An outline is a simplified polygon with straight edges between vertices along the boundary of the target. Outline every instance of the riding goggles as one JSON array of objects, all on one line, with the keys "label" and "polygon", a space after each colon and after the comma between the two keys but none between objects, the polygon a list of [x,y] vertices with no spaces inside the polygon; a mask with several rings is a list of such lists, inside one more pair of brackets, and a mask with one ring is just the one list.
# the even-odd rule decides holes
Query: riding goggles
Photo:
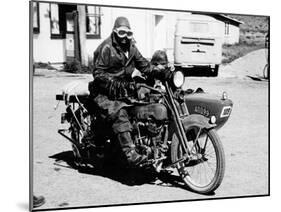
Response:
[{"label": "riding goggles", "polygon": [[132,39],[133,36],[133,32],[129,30],[117,29],[115,30],[114,30],[119,37],[122,38],[127,37],[128,39]]}]

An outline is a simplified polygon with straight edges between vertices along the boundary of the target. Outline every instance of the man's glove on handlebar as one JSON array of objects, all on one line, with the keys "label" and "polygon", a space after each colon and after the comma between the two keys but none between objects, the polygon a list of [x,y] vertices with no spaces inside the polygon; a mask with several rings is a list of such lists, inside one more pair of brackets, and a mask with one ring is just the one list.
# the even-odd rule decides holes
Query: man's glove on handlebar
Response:
[{"label": "man's glove on handlebar", "polygon": [[[135,82],[118,79],[111,77],[103,76],[99,76],[94,79],[94,85],[92,91],[92,93],[96,93],[96,94],[100,93],[105,95],[109,97],[110,99],[115,100],[133,97],[133,98],[137,97],[137,90],[138,90],[137,86]],[[163,66],[154,66],[151,72],[150,71],[150,76],[153,78],[161,80],[163,82],[170,81],[172,77],[172,72],[168,69]]]},{"label": "man's glove on handlebar", "polygon": [[137,94],[137,87],[135,82],[128,81],[116,79],[109,79],[105,77],[97,77],[94,81],[95,89],[97,93],[101,93],[109,97],[110,99],[115,100],[125,98],[135,97]]},{"label": "man's glove on handlebar", "polygon": [[160,68],[157,66],[156,66],[153,71],[152,74],[154,78],[158,79],[163,82],[170,81],[170,80],[172,77],[172,71],[168,70],[170,69],[164,68]]}]

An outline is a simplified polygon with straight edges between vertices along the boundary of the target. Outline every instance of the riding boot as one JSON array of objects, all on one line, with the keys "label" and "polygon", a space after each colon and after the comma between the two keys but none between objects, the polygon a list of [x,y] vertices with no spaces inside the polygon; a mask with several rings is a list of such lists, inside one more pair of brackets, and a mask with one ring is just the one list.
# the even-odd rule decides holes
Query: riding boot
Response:
[{"label": "riding boot", "polygon": [[132,140],[130,132],[126,131],[128,132],[122,132],[116,135],[119,142],[121,149],[125,156],[128,164],[130,166],[134,166],[139,167],[143,164],[147,162],[148,159],[146,155],[141,155],[136,152],[135,146]]},{"label": "riding boot", "polygon": [[44,203],[45,205],[45,198],[42,196],[34,196],[33,194],[33,207],[36,208],[42,206]]}]

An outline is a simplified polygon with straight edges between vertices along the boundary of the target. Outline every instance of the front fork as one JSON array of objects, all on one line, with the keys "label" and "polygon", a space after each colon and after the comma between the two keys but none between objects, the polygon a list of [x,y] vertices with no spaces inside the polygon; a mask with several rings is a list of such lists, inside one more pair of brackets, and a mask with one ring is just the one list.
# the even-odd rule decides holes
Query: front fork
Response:
[{"label": "front fork", "polygon": [[168,82],[165,82],[165,87],[168,95],[168,99],[167,100],[173,115],[174,120],[176,128],[176,132],[178,133],[179,137],[180,144],[182,147],[185,153],[185,154],[184,158],[178,159],[180,160],[175,162],[177,163],[180,162],[183,160],[187,159],[190,154],[190,150],[188,146],[187,145],[188,140],[187,139],[180,115],[177,107],[175,103],[173,95],[170,87],[168,84]]}]

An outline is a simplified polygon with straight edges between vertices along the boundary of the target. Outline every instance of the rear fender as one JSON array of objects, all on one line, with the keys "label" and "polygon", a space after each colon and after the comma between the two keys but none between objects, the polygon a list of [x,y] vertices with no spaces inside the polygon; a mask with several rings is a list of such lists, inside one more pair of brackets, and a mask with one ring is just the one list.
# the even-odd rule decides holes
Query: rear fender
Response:
[{"label": "rear fender", "polygon": [[182,124],[183,124],[185,130],[186,130],[191,126],[197,126],[201,128],[210,129],[216,127],[216,124],[211,124],[209,123],[209,119],[201,115],[197,114],[191,114],[182,120]]}]

